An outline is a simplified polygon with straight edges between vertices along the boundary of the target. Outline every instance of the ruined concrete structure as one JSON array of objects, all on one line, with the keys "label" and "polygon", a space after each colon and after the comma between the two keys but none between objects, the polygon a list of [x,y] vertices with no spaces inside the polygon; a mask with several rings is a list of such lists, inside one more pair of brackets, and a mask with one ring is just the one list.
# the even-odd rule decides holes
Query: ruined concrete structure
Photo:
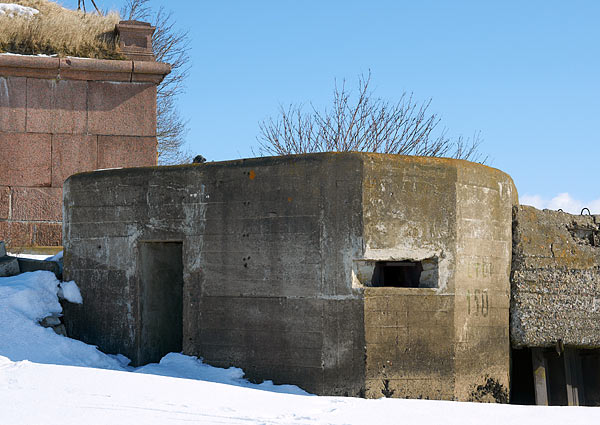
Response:
[{"label": "ruined concrete structure", "polygon": [[76,280],[86,301],[83,306],[70,305],[66,311],[68,334],[113,353],[125,353],[136,365],[156,361],[167,352],[178,351],[202,357],[211,365],[243,367],[249,378],[296,384],[314,393],[375,397],[385,396],[441,399],[507,401],[509,384],[509,319],[512,211],[518,197],[510,177],[495,169],[459,160],[354,153],[336,154],[330,153],[182,166],[100,171],[75,175],[65,182],[65,278]]},{"label": "ruined concrete structure", "polygon": [[[535,398],[537,404],[574,405],[600,405],[600,216],[577,216],[555,211],[540,211],[532,207],[521,206],[515,209],[514,218],[511,317],[511,342],[515,350],[514,361],[515,393],[527,392],[527,385],[535,384]],[[523,382],[519,376],[530,376],[533,372],[534,382]]]},{"label": "ruined concrete structure", "polygon": [[[62,184],[67,177],[77,172],[106,168],[156,165],[156,86],[170,70],[169,65],[137,59],[154,59],[144,53],[148,46],[138,46],[132,41],[123,50],[126,54],[130,51],[136,56],[135,60],[108,60],[10,55],[0,55],[0,240],[5,240],[11,248],[35,246],[60,246],[62,242]],[[121,29],[122,37],[127,40],[136,38],[129,35],[128,29],[136,26],[126,22]],[[145,35],[154,28],[143,26],[142,31]]]}]

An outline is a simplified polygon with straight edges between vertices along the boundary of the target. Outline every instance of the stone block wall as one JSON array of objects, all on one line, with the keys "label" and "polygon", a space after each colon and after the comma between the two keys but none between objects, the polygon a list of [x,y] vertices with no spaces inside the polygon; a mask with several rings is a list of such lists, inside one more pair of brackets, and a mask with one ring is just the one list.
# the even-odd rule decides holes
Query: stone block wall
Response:
[{"label": "stone block wall", "polygon": [[147,166],[156,165],[157,157],[156,122],[156,86],[170,70],[168,65],[154,62],[120,61],[90,59],[0,55],[0,240],[5,240],[11,249],[35,246],[62,246],[62,185],[66,178],[75,173],[105,168]]}]

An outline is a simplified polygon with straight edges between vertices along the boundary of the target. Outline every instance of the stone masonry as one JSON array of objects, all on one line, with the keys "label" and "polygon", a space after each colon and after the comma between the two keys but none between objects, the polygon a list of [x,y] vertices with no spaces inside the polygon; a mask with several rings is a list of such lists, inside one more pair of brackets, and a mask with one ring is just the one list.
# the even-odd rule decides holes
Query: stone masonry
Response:
[{"label": "stone masonry", "polygon": [[60,246],[62,242],[62,186],[65,179],[73,173],[106,168],[156,165],[157,158],[156,121],[156,86],[170,70],[169,65],[150,61],[44,57],[12,55],[0,55],[0,236],[11,248],[30,246]]}]

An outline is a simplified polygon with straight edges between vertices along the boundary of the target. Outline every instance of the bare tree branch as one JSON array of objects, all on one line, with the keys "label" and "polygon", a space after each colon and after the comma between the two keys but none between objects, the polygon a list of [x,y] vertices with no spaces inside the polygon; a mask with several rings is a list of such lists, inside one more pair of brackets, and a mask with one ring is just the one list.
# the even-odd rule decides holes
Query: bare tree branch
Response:
[{"label": "bare tree branch", "polygon": [[184,121],[176,107],[176,99],[184,91],[184,83],[189,74],[190,66],[190,59],[189,55],[190,41],[188,32],[177,30],[172,12],[168,11],[161,7],[153,13],[149,5],[149,0],[127,0],[120,12],[122,17],[129,20],[135,20],[150,21],[156,28],[153,38],[153,52],[157,61],[169,63],[171,67],[171,72],[157,88],[157,124],[158,156],[160,164],[176,164],[191,161],[191,155],[184,151],[185,139],[188,129],[188,123]]},{"label": "bare tree branch", "polygon": [[[82,5],[84,13],[86,13],[85,0],[78,0],[78,9],[76,10],[81,10]],[[98,8],[94,0],[91,0],[92,3],[96,11],[99,15],[102,15],[102,13]]]},{"label": "bare tree branch", "polygon": [[374,96],[369,89],[371,72],[366,76],[360,76],[358,84],[358,93],[354,98],[344,82],[334,87],[332,108],[321,111],[311,104],[311,111],[306,113],[302,105],[280,106],[278,119],[270,118],[259,123],[258,152],[263,155],[282,155],[332,151],[346,152],[350,151],[371,152],[425,156],[447,156],[486,163],[487,158],[482,158],[478,150],[481,140],[479,132],[471,138],[465,138],[461,136],[456,139],[448,138],[446,130],[437,131],[441,119],[436,115],[428,112],[432,100],[421,103],[416,102],[411,94],[404,93],[398,102],[393,103]]}]

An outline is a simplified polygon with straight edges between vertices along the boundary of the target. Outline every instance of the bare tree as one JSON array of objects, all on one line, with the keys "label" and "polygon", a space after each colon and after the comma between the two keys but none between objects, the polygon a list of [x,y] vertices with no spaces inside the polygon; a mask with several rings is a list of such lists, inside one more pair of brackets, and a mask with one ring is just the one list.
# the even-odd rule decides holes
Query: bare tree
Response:
[{"label": "bare tree", "polygon": [[185,138],[187,133],[187,122],[183,120],[177,108],[176,101],[184,88],[184,82],[189,74],[190,64],[189,52],[190,42],[188,33],[176,30],[172,12],[167,11],[161,6],[155,13],[149,8],[149,0],[127,0],[120,13],[123,19],[150,21],[156,28],[153,38],[153,50],[157,61],[171,64],[171,72],[157,88],[157,123],[158,157],[160,164],[175,164],[191,162],[191,155],[184,151]]},{"label": "bare tree", "polygon": [[311,103],[311,112],[305,112],[302,104],[293,104],[287,107],[280,107],[279,116],[275,119],[271,118],[259,123],[258,150],[261,155],[281,155],[335,151],[347,152],[351,151],[374,152],[409,155],[461,158],[484,163],[487,158],[481,158],[478,148],[481,142],[479,132],[469,139],[461,137],[454,139],[448,138],[446,130],[438,130],[441,119],[436,115],[428,112],[432,100],[421,103],[416,102],[411,94],[404,93],[398,102],[394,103],[375,97],[369,87],[371,76],[370,71],[367,76],[360,76],[357,96],[353,98],[344,81],[339,88],[336,82],[333,94],[333,108],[319,112]]}]

